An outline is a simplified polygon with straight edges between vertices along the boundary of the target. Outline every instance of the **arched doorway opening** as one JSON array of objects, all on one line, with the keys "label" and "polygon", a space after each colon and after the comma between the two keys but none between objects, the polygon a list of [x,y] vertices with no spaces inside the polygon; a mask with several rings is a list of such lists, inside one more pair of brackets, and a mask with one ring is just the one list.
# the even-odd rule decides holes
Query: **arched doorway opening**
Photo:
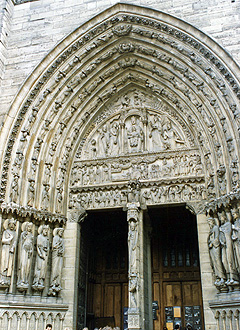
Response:
[{"label": "arched doorway opening", "polygon": [[[151,251],[149,255],[144,257],[151,259],[151,271],[144,271],[144,281],[151,283],[151,292],[148,298],[152,296],[152,317],[150,314],[148,322],[153,324],[153,330],[159,330],[166,326],[170,330],[178,323],[184,328],[189,324],[195,329],[204,330],[202,295],[197,230],[196,217],[183,206],[173,206],[151,207],[143,213],[143,232],[150,228],[151,240],[145,240],[145,249]],[[127,311],[129,304],[128,263],[128,234],[127,213],[121,210],[99,210],[90,212],[81,227],[80,275],[78,289],[78,325],[79,329],[86,325],[91,329],[95,327],[117,326],[123,329],[127,329]]]},{"label": "arched doorway opening", "polygon": [[152,226],[152,294],[153,304],[153,318],[154,330],[159,330],[166,326],[168,330],[172,330],[176,324],[180,324],[184,328],[189,324],[195,329],[201,330],[204,329],[202,305],[202,296],[198,244],[196,217],[183,206],[150,208],[148,212]]},{"label": "arched doorway opening", "polygon": [[[121,210],[107,211],[89,212],[88,216],[82,226],[81,246],[86,248],[81,248],[81,254],[80,267],[82,276],[79,279],[85,283],[79,283],[79,330],[82,322],[90,329],[103,327],[107,325],[112,326],[117,326],[123,330],[124,316],[124,311],[128,305],[128,248],[127,243],[128,229],[126,217],[126,213]],[[83,302],[82,298],[81,286],[85,291],[85,298]],[[80,315],[80,310],[84,310],[84,314]]]}]

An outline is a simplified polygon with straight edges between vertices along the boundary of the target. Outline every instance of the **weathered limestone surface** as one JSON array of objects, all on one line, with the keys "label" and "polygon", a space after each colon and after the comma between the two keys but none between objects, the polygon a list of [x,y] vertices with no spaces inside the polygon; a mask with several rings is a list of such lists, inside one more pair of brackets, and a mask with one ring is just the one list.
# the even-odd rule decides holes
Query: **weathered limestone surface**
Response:
[{"label": "weathered limestone surface", "polygon": [[[239,287],[238,259],[233,261],[233,250],[237,256],[238,213],[230,215],[235,204],[239,206],[239,166],[240,152],[239,139],[240,125],[239,102],[240,97],[239,74],[240,51],[239,2],[217,1],[141,1],[134,4],[150,7],[163,13],[136,6],[120,5],[107,9],[116,2],[99,1],[43,0],[15,4],[10,0],[2,3],[0,18],[1,47],[0,70],[1,79],[0,114],[5,121],[1,133],[0,159],[1,169],[1,216],[0,220],[1,252],[6,260],[7,267],[2,264],[0,290],[3,303],[0,318],[1,329],[30,328],[43,327],[47,321],[54,323],[55,329],[76,329],[80,247],[80,225],[88,210],[119,208],[127,209],[130,204],[138,205],[140,214],[150,206],[180,204],[186,204],[197,214],[205,323],[207,330],[214,330],[221,314],[219,329],[225,329],[226,306],[230,297],[236,295]],[[150,311],[151,289],[149,283],[143,283],[143,276],[151,276],[147,259],[148,232],[141,222],[140,239],[132,242],[129,254],[134,256],[129,269],[129,293],[131,312],[131,328],[147,330],[140,319],[143,314],[151,322]],[[209,236],[213,227],[208,227],[206,214],[216,220],[215,224],[222,233],[221,245],[223,276],[219,278],[216,268],[211,268]],[[35,267],[40,251],[34,243],[44,224],[50,226],[44,238],[48,267],[44,266],[45,280],[33,285]],[[5,235],[16,235],[17,239],[16,250],[6,247]],[[5,233],[10,218],[14,219],[14,227]],[[229,313],[236,313],[237,320],[238,303],[236,298],[235,304]],[[36,296],[35,315],[31,310],[32,298]],[[128,228],[134,232],[134,226],[138,221],[137,217]],[[217,295],[221,300],[209,303]],[[217,310],[214,318],[210,307]],[[218,43],[207,37],[212,36]],[[227,52],[233,56],[235,63]]]},{"label": "weathered limestone surface", "polygon": [[[23,82],[33,69],[61,39],[85,22],[118,1],[89,1],[67,0],[62,1],[56,0],[45,0],[28,2],[13,6],[11,0],[1,0],[1,21],[3,26],[1,36],[3,51],[0,52],[5,59],[5,73],[3,79],[1,92],[0,113],[2,117],[8,110],[10,104]],[[135,1],[134,4],[148,7],[168,13],[182,19],[200,29],[213,38],[229,52],[238,63],[240,63],[239,45],[240,43],[240,29],[239,24],[240,6],[239,1],[232,2],[228,0],[214,1],[216,0],[192,1],[190,2],[185,0],[173,1],[164,0],[160,1]],[[127,0],[126,3],[133,3]]]}]

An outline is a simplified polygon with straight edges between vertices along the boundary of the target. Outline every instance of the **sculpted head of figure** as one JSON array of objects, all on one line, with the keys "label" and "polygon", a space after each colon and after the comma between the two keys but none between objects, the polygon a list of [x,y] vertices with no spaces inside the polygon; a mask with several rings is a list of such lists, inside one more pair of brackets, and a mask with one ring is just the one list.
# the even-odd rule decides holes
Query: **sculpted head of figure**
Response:
[{"label": "sculpted head of figure", "polygon": [[132,125],[135,125],[136,123],[136,119],[134,115],[133,117],[132,115],[131,120]]},{"label": "sculpted head of figure", "polygon": [[211,230],[214,226],[215,224],[215,219],[213,217],[209,217],[207,220],[209,224]]},{"label": "sculpted head of figure", "polygon": [[53,231],[53,236],[59,235],[57,236],[61,237],[63,236],[64,229],[62,228],[55,228]]},{"label": "sculpted head of figure", "polygon": [[62,228],[60,228],[58,232],[58,234],[61,238],[63,235],[64,229]]},{"label": "sculpted head of figure", "polygon": [[237,207],[235,205],[231,210],[232,216],[234,221],[238,219],[239,219],[239,212]]},{"label": "sculpted head of figure", "polygon": [[42,236],[47,236],[49,232],[49,226],[47,225],[41,225],[38,230],[38,233],[44,235]]},{"label": "sculpted head of figure", "polygon": [[13,218],[9,220],[8,224],[8,228],[13,231],[14,229],[15,231],[16,224],[16,220]]},{"label": "sculpted head of figure", "polygon": [[32,232],[33,228],[33,223],[31,222],[29,222],[26,227],[26,231],[31,232]]},{"label": "sculpted head of figure", "polygon": [[136,224],[137,226],[136,221],[132,220],[130,220],[130,224],[129,224],[130,226],[130,230],[133,231],[136,229]]},{"label": "sculpted head of figure", "polygon": [[220,224],[225,224],[223,223],[227,222],[227,218],[225,213],[223,212],[219,212],[218,214],[220,222],[222,223]]}]

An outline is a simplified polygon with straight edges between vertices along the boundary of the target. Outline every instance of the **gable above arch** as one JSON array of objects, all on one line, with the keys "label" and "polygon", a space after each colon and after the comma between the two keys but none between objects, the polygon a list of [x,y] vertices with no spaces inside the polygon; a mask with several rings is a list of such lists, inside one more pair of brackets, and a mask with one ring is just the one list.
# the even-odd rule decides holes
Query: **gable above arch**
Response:
[{"label": "gable above arch", "polygon": [[[190,25],[170,15],[140,7],[126,4],[117,4],[97,16],[65,38],[39,65],[27,80],[13,103],[2,134],[6,145],[2,160],[1,200],[46,211],[66,214],[71,171],[75,157],[92,158],[110,156],[110,140],[106,143],[98,135],[104,136],[104,130],[112,130],[112,137],[120,128],[120,120],[123,125],[121,142],[119,133],[117,144],[121,153],[155,152],[196,147],[201,161],[205,179],[205,188],[210,197],[223,195],[238,188],[239,158],[239,128],[240,124],[239,109],[240,90],[239,83],[239,68],[226,52],[210,38]],[[144,105],[134,104],[134,93],[142,93],[147,101]],[[118,152],[114,144],[112,148],[111,155]],[[162,129],[161,133],[153,129],[154,126]]]}]

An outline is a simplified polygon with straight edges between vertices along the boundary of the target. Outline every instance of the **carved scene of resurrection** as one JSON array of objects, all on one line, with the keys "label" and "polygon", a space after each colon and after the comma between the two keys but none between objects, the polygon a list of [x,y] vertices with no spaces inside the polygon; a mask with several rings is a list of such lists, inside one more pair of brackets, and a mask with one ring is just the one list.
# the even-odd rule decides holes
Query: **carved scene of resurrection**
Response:
[{"label": "carved scene of resurrection", "polygon": [[178,322],[182,327],[191,326],[198,330],[239,330],[240,292],[240,191],[239,170],[240,148],[240,99],[239,68],[226,51],[204,33],[178,18],[160,12],[127,4],[116,4],[72,32],[49,53],[26,80],[12,103],[0,134],[2,145],[0,190],[0,328],[4,330],[42,330],[48,322],[53,324],[53,330],[79,330],[87,326],[91,328],[108,326],[136,330],[172,330]]}]

